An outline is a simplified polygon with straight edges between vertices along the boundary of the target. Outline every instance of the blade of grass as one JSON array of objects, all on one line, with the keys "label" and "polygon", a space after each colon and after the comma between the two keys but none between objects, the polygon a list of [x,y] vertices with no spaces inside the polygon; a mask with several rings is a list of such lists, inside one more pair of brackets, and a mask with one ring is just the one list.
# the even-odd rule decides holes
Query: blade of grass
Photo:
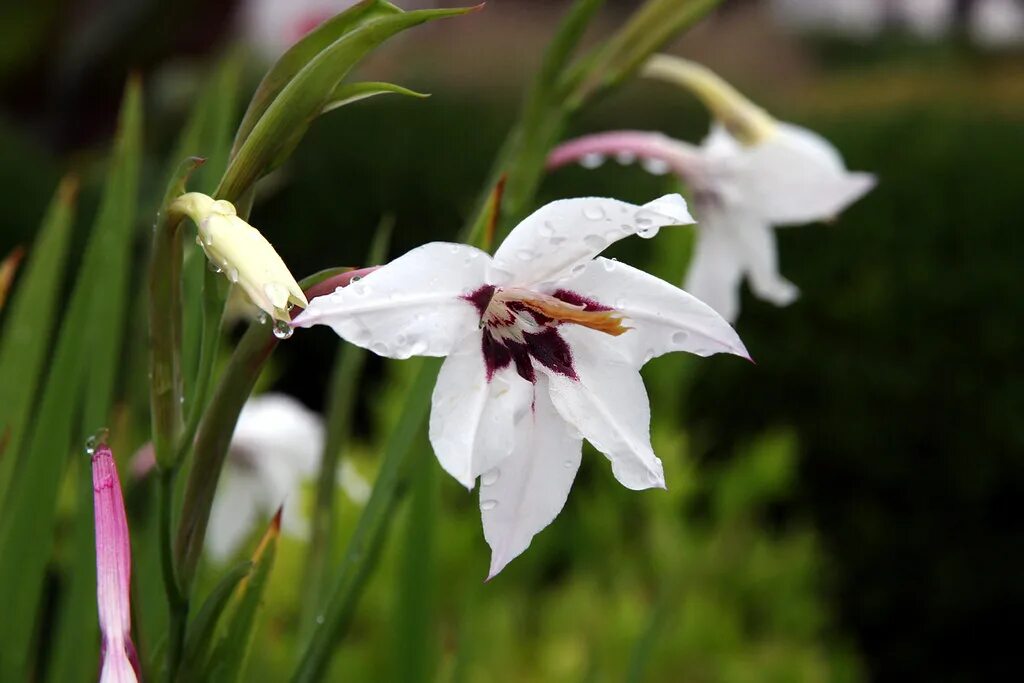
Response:
[{"label": "blade of grass", "polygon": [[418,374],[408,394],[402,413],[388,440],[372,494],[360,518],[336,577],[335,586],[322,614],[317,617],[312,639],[302,655],[292,680],[296,683],[310,683],[321,680],[339,641],[347,630],[363,587],[373,568],[393,513],[408,456],[421,432],[429,407],[432,390],[440,365],[440,359],[425,358],[411,361],[419,364]]},{"label": "blade of grass", "polygon": [[248,576],[241,581],[236,591],[235,602],[220,639],[205,671],[203,680],[219,683],[233,683],[239,680],[243,674],[255,631],[257,617],[261,607],[263,594],[272,569],[280,530],[282,509],[279,509],[256,549],[252,561],[252,569]]},{"label": "blade of grass", "polygon": [[[337,537],[337,510],[336,499],[338,467],[342,450],[346,447],[351,431],[358,385],[367,356],[366,350],[341,341],[338,348],[325,417],[326,433],[318,477],[315,503],[305,576],[300,626],[300,642],[305,642],[326,593],[325,579],[327,567],[334,556],[334,544]],[[392,218],[384,218],[377,230],[367,258],[367,264],[383,263],[390,243],[394,222]]]},{"label": "blade of grass", "polygon": [[214,643],[217,626],[231,597],[242,580],[250,576],[254,569],[253,561],[246,561],[232,569],[222,576],[188,626],[183,660],[178,679],[183,683],[199,680],[205,670],[209,655]]},{"label": "blade of grass", "polygon": [[39,234],[30,252],[5,319],[0,342],[0,431],[6,444],[0,455],[0,504],[4,501],[20,453],[28,415],[35,398],[43,362],[50,347],[48,342],[57,319],[55,308],[62,285],[78,183],[76,179],[69,176],[61,182],[42,222]]}]

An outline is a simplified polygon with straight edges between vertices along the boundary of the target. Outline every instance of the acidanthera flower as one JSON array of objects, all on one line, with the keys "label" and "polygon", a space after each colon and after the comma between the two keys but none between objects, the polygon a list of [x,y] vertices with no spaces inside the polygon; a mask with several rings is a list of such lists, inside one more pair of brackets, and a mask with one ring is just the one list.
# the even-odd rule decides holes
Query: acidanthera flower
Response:
[{"label": "acidanthera flower", "polygon": [[413,250],[349,286],[315,299],[292,323],[300,328],[324,323],[348,341],[387,357],[446,356],[433,393],[429,437],[443,469],[471,489],[479,476],[484,535],[492,550],[491,577],[527,548],[533,536],[550,523],[562,509],[580,463],[583,437],[610,459],[614,476],[629,489],[664,487],[663,466],[652,450],[649,434],[650,407],[638,368],[655,356],[679,350],[705,356],[720,352],[748,355],[736,333],[716,312],[689,294],[636,268],[597,256],[607,245],[632,234],[651,237],[662,227],[693,222],[680,195],[670,195],[641,206],[602,197],[551,202],[518,224],[492,257],[471,246],[433,242]]},{"label": "acidanthera flower", "polygon": [[115,462],[107,444],[99,444],[92,452],[92,473],[94,493],[94,510],[96,557],[98,618],[102,637],[100,683],[130,683],[138,680],[136,653],[131,638],[130,586],[131,566],[130,543],[123,498]]},{"label": "acidanthera flower", "polygon": [[307,532],[307,521],[301,511],[302,485],[317,473],[324,442],[324,429],[321,418],[292,397],[271,393],[250,398],[241,411],[229,448],[228,454],[212,507],[205,543],[206,550],[214,561],[222,562],[231,558],[256,525],[261,524],[283,505],[282,528],[286,534],[303,538]]},{"label": "acidanthera flower", "polygon": [[703,66],[671,57],[657,56],[646,65],[643,73],[691,87],[717,118],[710,134],[699,148],[654,132],[620,131],[584,137],[561,145],[548,158],[549,169],[576,161],[589,165],[610,155],[622,161],[639,160],[647,169],[657,173],[674,172],[691,190],[698,234],[694,256],[683,287],[713,307],[728,320],[735,320],[739,310],[739,286],[746,277],[755,296],[778,305],[790,304],[798,295],[798,288],[779,274],[774,226],[800,224],[831,218],[872,188],[875,182],[872,174],[848,172],[833,145],[809,130],[776,121]]},{"label": "acidanthera flower", "polygon": [[254,304],[278,321],[286,322],[290,320],[289,307],[294,304],[305,308],[308,302],[303,292],[274,248],[261,233],[236,215],[236,209],[230,202],[214,199],[201,193],[191,192],[182,195],[171,203],[168,210],[189,216],[198,228],[197,242],[203,249],[213,266],[223,272],[232,283],[238,284]]}]

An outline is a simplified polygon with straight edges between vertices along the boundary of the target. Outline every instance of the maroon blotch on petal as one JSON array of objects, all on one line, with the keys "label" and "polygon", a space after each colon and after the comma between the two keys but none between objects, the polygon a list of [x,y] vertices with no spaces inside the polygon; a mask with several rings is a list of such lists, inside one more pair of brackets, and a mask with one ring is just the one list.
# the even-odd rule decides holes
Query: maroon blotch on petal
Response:
[{"label": "maroon blotch on petal", "polygon": [[555,328],[547,328],[543,332],[535,334],[524,334],[530,355],[547,368],[552,371],[573,379],[578,379],[573,366],[572,354],[568,345]]},{"label": "maroon blotch on petal", "polygon": [[613,310],[612,307],[606,306],[594,300],[579,294],[570,290],[563,289],[559,289],[552,294],[552,296],[567,303],[578,306],[582,306],[586,311],[608,311]]},{"label": "maroon blotch on petal", "polygon": [[482,317],[493,297],[496,287],[493,285],[484,285],[468,294],[463,295],[461,298],[470,303],[476,308],[480,316]]},{"label": "maroon blotch on petal", "polygon": [[508,349],[500,342],[494,339],[490,332],[485,329],[482,334],[482,352],[485,364],[488,382],[490,382],[496,372],[501,369],[508,366],[512,361],[512,355]]}]

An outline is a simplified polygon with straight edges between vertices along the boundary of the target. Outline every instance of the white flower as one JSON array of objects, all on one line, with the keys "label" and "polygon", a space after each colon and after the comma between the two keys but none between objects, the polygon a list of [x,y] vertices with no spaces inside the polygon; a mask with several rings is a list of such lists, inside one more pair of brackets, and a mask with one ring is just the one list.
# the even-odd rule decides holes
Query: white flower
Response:
[{"label": "white flower", "polygon": [[201,193],[191,192],[179,196],[169,207],[170,211],[189,216],[198,228],[197,242],[203,249],[211,263],[225,274],[232,283],[237,283],[253,303],[276,320],[286,322],[290,320],[289,308],[292,304],[304,307],[308,304],[305,295],[274,248],[259,231],[237,216],[235,208],[230,202],[214,199]]},{"label": "white flower", "polygon": [[670,195],[641,206],[600,198],[561,200],[544,206],[517,226],[492,257],[474,247],[437,242],[421,246],[348,286],[314,300],[292,323],[300,327],[326,323],[348,341],[387,357],[446,356],[433,393],[429,437],[442,468],[470,489],[479,476],[484,535],[492,550],[491,577],[528,547],[533,536],[551,522],[563,507],[580,462],[583,437],[610,459],[615,477],[631,490],[664,486],[662,465],[650,446],[649,403],[638,369],[651,358],[677,349],[705,356],[722,351],[747,356],[742,343],[730,326],[709,307],[681,290],[633,267],[596,256],[613,242],[636,233],[650,238],[663,226],[692,223],[682,197]]},{"label": "white flower", "polygon": [[320,417],[289,396],[278,394],[265,394],[249,399],[242,410],[229,447],[229,452],[213,504],[205,542],[207,551],[213,560],[221,563],[231,558],[249,535],[254,527],[273,515],[284,504],[282,527],[284,533],[303,538],[307,532],[307,522],[301,512],[302,484],[317,473],[324,440],[324,429]]},{"label": "white flower", "polygon": [[1014,0],[977,0],[971,6],[968,21],[969,34],[973,40],[984,48],[997,49],[1010,47],[1024,43],[1024,6]]}]

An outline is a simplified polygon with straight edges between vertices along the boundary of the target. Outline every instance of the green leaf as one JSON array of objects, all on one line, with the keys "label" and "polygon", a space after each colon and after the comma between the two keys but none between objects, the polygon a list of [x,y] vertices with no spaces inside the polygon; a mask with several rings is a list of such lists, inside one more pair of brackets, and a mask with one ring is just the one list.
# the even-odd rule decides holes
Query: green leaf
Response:
[{"label": "green leaf", "polygon": [[[0,680],[25,680],[31,634],[41,594],[44,572],[52,547],[58,485],[72,441],[85,438],[75,420],[81,406],[85,414],[106,415],[113,381],[100,373],[101,369],[112,373],[108,349],[97,349],[83,342],[82,334],[93,326],[96,315],[108,323],[115,318],[118,308],[101,299],[120,296],[109,288],[111,281],[119,285],[125,281],[121,274],[108,272],[108,257],[119,267],[126,267],[125,258],[107,251],[122,249],[104,234],[109,227],[98,220],[93,227],[64,320],[24,460],[12,483],[6,509],[0,524],[0,557],[17,557],[19,561],[0,563],[0,602],[10,617],[0,621]],[[132,185],[124,169],[137,167],[137,139],[141,116],[140,84],[131,78],[126,89],[114,162],[110,170],[108,191],[125,201]],[[82,401],[87,381],[98,383],[96,387],[88,386],[88,400]],[[78,632],[80,643],[96,642]],[[113,344],[114,332],[103,338]]]},{"label": "green leaf", "polygon": [[256,620],[262,604],[263,593],[272,568],[279,535],[282,510],[280,508],[253,555],[251,572],[240,584],[235,592],[234,606],[223,630],[223,635],[218,642],[205,674],[205,680],[218,683],[233,683],[241,678],[255,631]]},{"label": "green leaf", "polygon": [[406,29],[432,20],[461,15],[476,8],[421,10],[378,17],[346,33],[321,51],[299,70],[267,108],[239,147],[216,193],[218,197],[232,201],[244,195],[255,182],[275,163],[280,161],[282,150],[295,142],[296,131],[304,131],[321,112],[342,79],[370,51],[392,36]]},{"label": "green leaf", "polygon": [[228,602],[240,582],[251,575],[255,566],[252,561],[246,561],[233,568],[224,575],[210,593],[197,614],[190,622],[188,628],[182,665],[177,680],[184,682],[199,680],[208,665],[208,656],[213,644],[217,626]]},{"label": "green leaf", "polygon": [[56,319],[55,308],[62,283],[74,210],[77,181],[69,176],[62,181],[43,220],[39,234],[30,252],[2,328],[0,340],[0,434],[4,444],[0,451],[0,502],[4,499],[20,453],[28,415],[36,394],[42,366]]},{"label": "green leaf", "polygon": [[343,35],[374,19],[391,14],[401,14],[402,10],[382,0],[365,0],[324,22],[284,53],[263,78],[248,106],[237,132],[230,156],[234,157],[265,112],[277,96],[300,70]]},{"label": "green leaf", "polygon": [[378,95],[385,94],[396,94],[420,98],[427,98],[431,96],[427,93],[422,93],[397,85],[385,82],[358,82],[356,83],[342,83],[334,90],[328,99],[328,103],[323,108],[321,113],[325,113],[342,106]]},{"label": "green leaf", "polygon": [[313,683],[321,680],[339,641],[347,630],[362,590],[373,568],[393,513],[407,458],[419,436],[429,409],[431,394],[440,365],[440,359],[426,358],[405,362],[418,363],[419,367],[415,382],[408,392],[402,413],[388,440],[372,494],[360,518],[336,577],[335,587],[322,615],[318,616],[311,641],[302,656],[297,670],[292,680],[296,683]]},{"label": "green leaf", "polygon": [[[393,659],[394,667],[392,680],[426,683],[437,679],[436,671],[440,646],[435,623],[435,613],[437,598],[437,573],[435,555],[438,510],[440,506],[440,471],[433,457],[421,457],[412,462],[411,487],[400,550],[396,607],[392,621],[395,627],[394,651],[403,655]],[[426,434],[422,433],[420,438],[426,443]]]}]

